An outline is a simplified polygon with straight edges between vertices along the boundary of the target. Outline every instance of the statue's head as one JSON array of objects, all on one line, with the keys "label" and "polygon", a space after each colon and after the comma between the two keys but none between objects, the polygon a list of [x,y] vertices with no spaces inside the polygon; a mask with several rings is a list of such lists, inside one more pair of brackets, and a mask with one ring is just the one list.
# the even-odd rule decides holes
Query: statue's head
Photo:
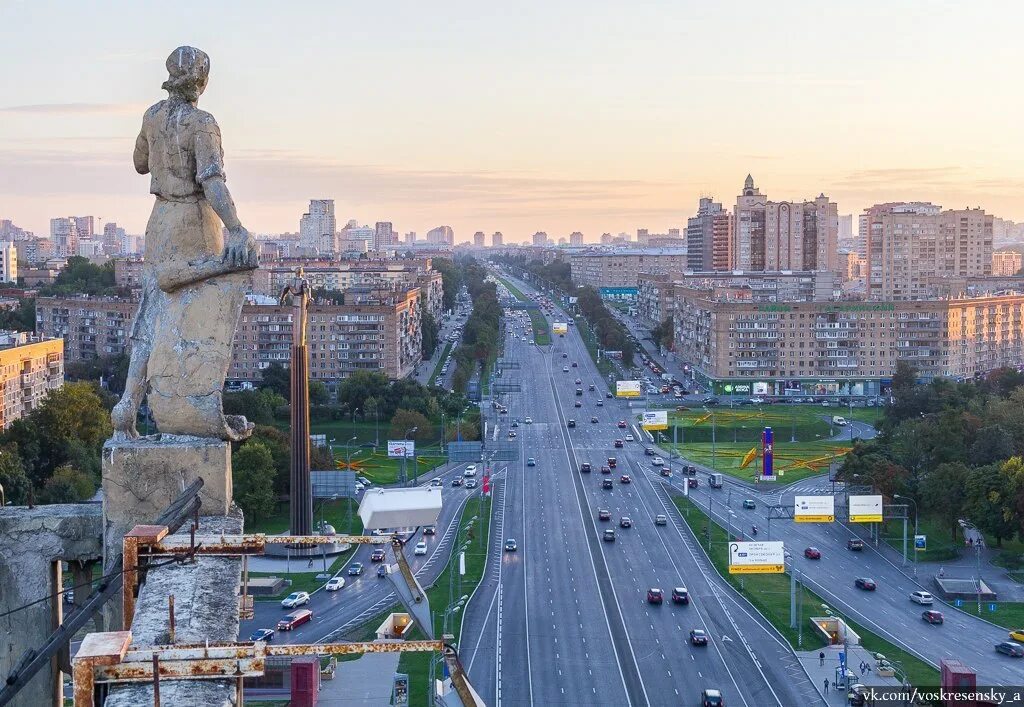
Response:
[{"label": "statue's head", "polygon": [[166,65],[169,75],[169,79],[162,84],[162,88],[173,94],[177,94],[189,101],[195,102],[203,92],[208,82],[210,66],[210,58],[204,51],[188,46],[181,46],[173,51],[166,60]]}]

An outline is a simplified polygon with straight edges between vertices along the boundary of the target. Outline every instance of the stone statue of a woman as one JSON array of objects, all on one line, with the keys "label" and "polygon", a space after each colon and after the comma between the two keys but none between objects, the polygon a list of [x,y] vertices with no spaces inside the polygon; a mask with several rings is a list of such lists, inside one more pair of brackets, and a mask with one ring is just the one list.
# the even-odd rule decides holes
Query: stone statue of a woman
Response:
[{"label": "stone statue of a woman", "polygon": [[170,95],[146,111],[134,151],[134,165],[139,174],[150,174],[155,204],[147,225],[142,298],[132,326],[130,363],[125,393],[112,414],[116,437],[137,437],[136,417],[144,396],[160,433],[238,440],[248,437],[253,427],[244,417],[223,415],[221,394],[231,357],[232,342],[252,271],[259,265],[255,240],[241,224],[225,180],[220,130],[213,116],[196,106],[208,82],[210,64],[209,55],[194,47],[179,47],[165,61],[169,76],[162,86]]}]

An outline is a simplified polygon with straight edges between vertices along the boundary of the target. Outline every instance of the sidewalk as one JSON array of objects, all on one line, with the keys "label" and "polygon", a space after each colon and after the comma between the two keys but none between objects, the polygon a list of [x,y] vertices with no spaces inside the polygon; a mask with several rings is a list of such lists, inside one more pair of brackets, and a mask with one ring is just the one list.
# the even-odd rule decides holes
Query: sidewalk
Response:
[{"label": "sidewalk", "polygon": [[386,707],[390,704],[393,682],[393,675],[398,671],[399,653],[382,653],[380,654],[365,654],[357,660],[338,662],[334,680],[325,680],[321,682],[318,705],[322,707]]},{"label": "sidewalk", "polygon": [[[840,671],[839,657],[842,652],[842,646],[829,646],[819,650],[799,651],[795,654],[812,682],[828,705],[848,705],[848,687],[835,688],[834,683]],[[851,684],[859,683],[868,686],[898,687],[900,683],[896,678],[885,678],[878,676],[875,670],[876,662],[873,654],[859,646],[849,646],[848,668],[858,675],[851,680]],[[861,663],[868,663],[872,668],[862,674],[859,667]],[[825,653],[824,665],[820,664],[819,652]],[[825,679],[829,681],[829,689],[825,691]]]}]

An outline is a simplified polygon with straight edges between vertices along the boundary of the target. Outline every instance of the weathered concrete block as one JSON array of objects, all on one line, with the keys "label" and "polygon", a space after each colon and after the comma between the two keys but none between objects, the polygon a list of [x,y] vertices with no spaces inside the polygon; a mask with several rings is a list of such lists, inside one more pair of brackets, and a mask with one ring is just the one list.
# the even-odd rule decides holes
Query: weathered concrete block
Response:
[{"label": "weathered concrete block", "polygon": [[[169,638],[168,596],[175,595],[176,644],[200,644],[208,641],[237,641],[239,627],[238,598],[241,575],[241,557],[199,557],[195,563],[174,564],[150,570],[139,595],[131,630],[133,648],[167,643]],[[160,682],[161,703],[185,707],[235,707],[235,682],[231,680],[203,680],[167,680]],[[114,686],[105,703],[105,707],[133,707],[153,704],[153,691],[151,683]],[[240,534],[243,526],[241,512],[235,507],[229,517],[202,517],[196,539],[200,543],[205,537],[214,542],[222,534]],[[191,524],[187,523],[176,536],[187,538]]]},{"label": "weathered concrete block", "polygon": [[[0,509],[0,614],[53,594],[62,587],[61,561],[73,562],[95,560],[101,556],[102,519],[99,504],[58,504],[32,508],[11,506]],[[6,678],[27,649],[40,647],[62,619],[63,604],[59,599],[52,599],[0,618],[0,677]],[[60,672],[55,657],[49,667],[44,667],[19,693],[12,704],[21,707],[55,704],[60,694]]]}]

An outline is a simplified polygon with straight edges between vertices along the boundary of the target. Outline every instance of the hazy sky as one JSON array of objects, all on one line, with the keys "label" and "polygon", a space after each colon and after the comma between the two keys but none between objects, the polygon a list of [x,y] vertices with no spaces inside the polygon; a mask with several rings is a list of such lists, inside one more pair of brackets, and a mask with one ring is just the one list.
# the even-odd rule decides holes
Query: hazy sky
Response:
[{"label": "hazy sky", "polygon": [[1024,166],[1021,135],[1024,4],[1009,2],[689,2],[605,2],[594,0],[506,3],[499,8],[478,2],[60,2],[0,0],[0,215],[44,235],[50,216],[92,214],[142,232],[151,205],[147,181],[132,170],[131,151],[144,108],[163,97],[164,58],[181,43],[199,46],[212,57],[211,82],[199,105],[216,115],[224,136],[228,177],[243,223],[255,232],[295,231],[309,198],[334,198],[339,222],[391,220],[402,233],[449,223],[460,241],[478,230],[503,232],[509,242],[543,229],[556,238],[578,229],[591,241],[602,233],[684,226],[702,193],[732,206],[748,171],[768,197],[783,200],[829,194],[846,214],[878,201],[923,199],[954,207],[979,205],[998,215],[1024,221]]}]

